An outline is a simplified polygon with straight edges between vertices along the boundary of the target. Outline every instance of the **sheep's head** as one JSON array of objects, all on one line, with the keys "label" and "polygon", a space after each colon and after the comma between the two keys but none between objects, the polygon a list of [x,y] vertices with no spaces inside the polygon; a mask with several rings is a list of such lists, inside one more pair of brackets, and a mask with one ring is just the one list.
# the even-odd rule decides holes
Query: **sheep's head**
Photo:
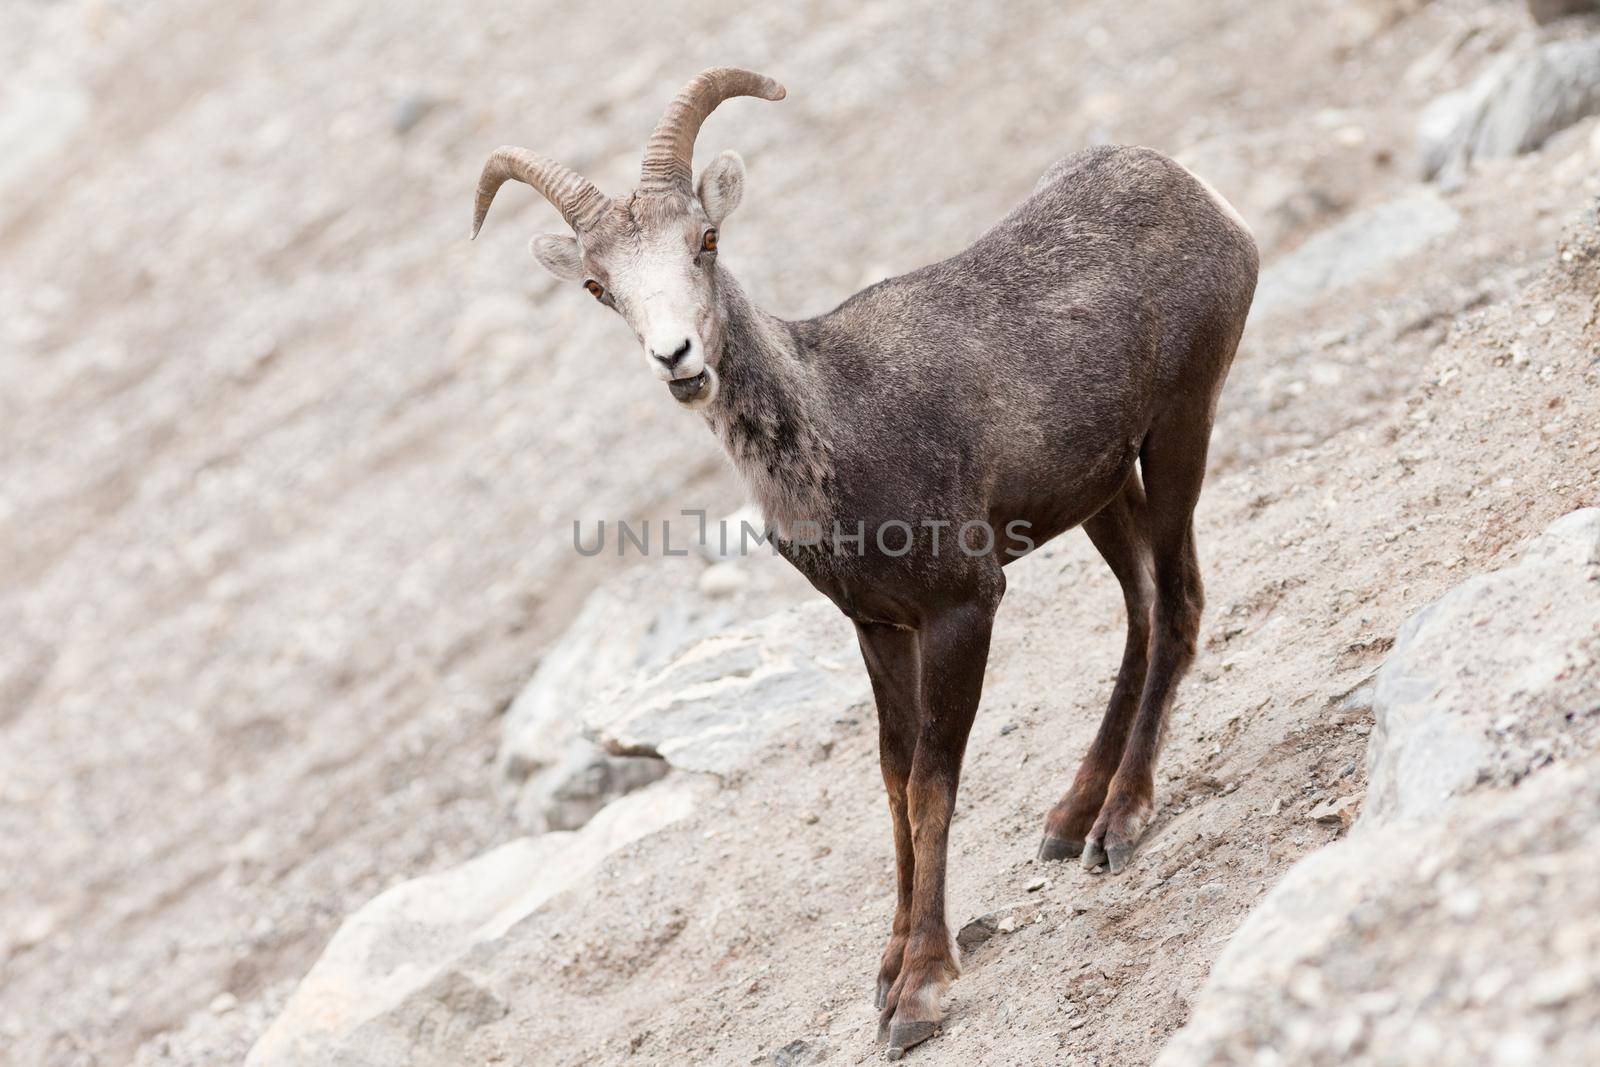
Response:
[{"label": "sheep's head", "polygon": [[640,342],[648,365],[679,402],[696,407],[708,404],[717,392],[716,364],[722,352],[723,328],[716,300],[718,228],[743,198],[744,166],[737,153],[724,152],[693,182],[692,159],[695,139],[704,120],[723,100],[740,95],[780,101],[786,90],[773,80],[738,68],[711,68],[693,78],[668,106],[648,143],[642,164],[640,184],[630,195],[613,200],[580,175],[527,149],[502,147],[489,156],[478,183],[473,235],[477,234],[497,190],[508,179],[522,180],[543,194],[564,216],[574,236],[547,234],[534,238],[531,251],[543,266],[559,278],[581,283],[591,296],[622,315]]}]

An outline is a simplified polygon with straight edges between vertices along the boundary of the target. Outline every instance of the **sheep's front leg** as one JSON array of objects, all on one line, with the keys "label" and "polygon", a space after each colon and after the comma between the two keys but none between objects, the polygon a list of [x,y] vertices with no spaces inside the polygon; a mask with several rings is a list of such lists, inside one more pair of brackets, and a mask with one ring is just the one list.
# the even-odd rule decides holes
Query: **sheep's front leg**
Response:
[{"label": "sheep's front leg", "polygon": [[888,1038],[890,1059],[899,1059],[906,1050],[932,1036],[942,1016],[941,1001],[946,987],[959,975],[959,963],[946,918],[945,879],[949,824],[954,808],[964,750],[981,694],[993,616],[993,606],[973,604],[945,611],[919,630],[920,692],[923,713],[907,785],[907,807],[914,866],[911,890],[910,922],[900,972],[888,991],[880,1019],[880,1035]]},{"label": "sheep's front leg", "polygon": [[883,953],[875,986],[875,1007],[883,1009],[891,987],[900,974],[911,923],[914,870],[914,855],[908,805],[908,786],[920,723],[917,635],[914,631],[880,624],[857,623],[858,639],[872,684],[880,725],[880,763],[892,819],[897,873],[897,900],[889,941]]}]

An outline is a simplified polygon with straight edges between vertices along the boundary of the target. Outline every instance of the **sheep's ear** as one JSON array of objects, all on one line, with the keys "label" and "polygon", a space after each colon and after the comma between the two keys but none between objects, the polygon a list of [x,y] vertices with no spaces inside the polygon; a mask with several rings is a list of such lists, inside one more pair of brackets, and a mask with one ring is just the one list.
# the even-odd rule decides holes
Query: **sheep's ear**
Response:
[{"label": "sheep's ear", "polygon": [[744,192],[745,180],[745,167],[741,158],[736,152],[729,150],[721,153],[701,174],[698,184],[698,196],[711,224],[718,225],[739,206]]},{"label": "sheep's ear", "polygon": [[530,249],[535,258],[552,274],[561,279],[569,281],[583,280],[586,276],[578,243],[574,237],[552,234],[537,235],[531,242]]}]

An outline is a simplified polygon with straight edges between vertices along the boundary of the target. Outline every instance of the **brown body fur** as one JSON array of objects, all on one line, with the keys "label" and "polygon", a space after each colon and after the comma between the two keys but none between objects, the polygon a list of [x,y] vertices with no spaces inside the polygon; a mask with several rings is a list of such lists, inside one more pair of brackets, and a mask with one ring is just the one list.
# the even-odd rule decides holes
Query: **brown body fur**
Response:
[{"label": "brown body fur", "polygon": [[[857,625],[880,716],[882,766],[891,809],[899,874],[897,908],[878,981],[885,1024],[905,1026],[937,1020],[937,992],[958,972],[942,910],[946,843],[965,743],[980,695],[991,623],[1004,589],[1004,542],[982,557],[951,549],[961,523],[979,519],[998,533],[1020,519],[1036,543],[1082,524],[1123,586],[1128,613],[1127,648],[1102,726],[1071,786],[1047,818],[1042,857],[1083,856],[1087,866],[1123,867],[1153,807],[1153,765],[1175,687],[1194,655],[1203,595],[1191,519],[1202,481],[1213,411],[1254,294],[1258,258],[1250,236],[1189,172],[1149,150],[1102,147],[1058,163],[1031,197],[964,253],[862,292],[829,315],[792,325],[765,318],[731,284],[720,287],[727,339],[716,363],[724,388],[706,413],[781,536],[808,519],[822,528],[819,546],[780,540],[783,553]],[[880,551],[871,532],[893,519],[910,522],[917,537],[912,551],[894,557]],[[867,541],[833,550],[834,522],[848,538],[865,525]],[[939,553],[923,520],[947,521]]]}]

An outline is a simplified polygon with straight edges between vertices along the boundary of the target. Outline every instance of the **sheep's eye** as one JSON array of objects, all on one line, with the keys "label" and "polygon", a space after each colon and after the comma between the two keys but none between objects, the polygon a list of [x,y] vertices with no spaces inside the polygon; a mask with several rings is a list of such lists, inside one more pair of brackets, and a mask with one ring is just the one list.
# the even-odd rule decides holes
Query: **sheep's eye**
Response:
[{"label": "sheep's eye", "polygon": [[598,300],[602,299],[604,295],[604,289],[599,283],[591,279],[584,282],[584,286],[587,291]]},{"label": "sheep's eye", "polygon": [[704,234],[702,240],[702,250],[708,252],[716,252],[718,236],[716,229],[708,229]]}]

